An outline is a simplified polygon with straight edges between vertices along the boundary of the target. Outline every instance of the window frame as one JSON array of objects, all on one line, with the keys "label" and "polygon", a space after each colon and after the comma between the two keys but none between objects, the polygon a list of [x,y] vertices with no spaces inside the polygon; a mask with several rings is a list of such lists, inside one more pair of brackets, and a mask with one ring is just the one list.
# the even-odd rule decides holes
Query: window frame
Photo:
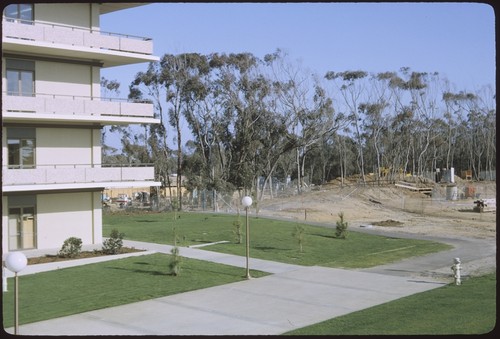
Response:
[{"label": "window frame", "polygon": [[[36,61],[31,60],[7,58],[5,67],[6,71],[7,91],[7,95],[18,96],[28,96],[34,97],[36,92],[36,71],[35,73],[36,65]],[[26,74],[30,74],[31,79],[25,80]]]},{"label": "window frame", "polygon": [[[16,206],[10,207],[9,205],[8,214],[9,225],[8,234],[8,247],[10,251],[15,250],[20,250],[37,249],[37,225],[36,210],[35,206]],[[32,221],[32,233],[25,234],[24,230],[25,230],[30,218]],[[16,228],[14,235],[11,227],[11,220],[14,220],[13,216],[15,216]],[[24,243],[30,241],[28,245]],[[32,238],[31,242],[29,238]]]},{"label": "window frame", "polygon": [[[33,128],[8,128],[7,131],[7,165],[9,169],[32,169],[36,168],[36,130]],[[31,153],[31,157],[26,157],[25,154],[27,148]],[[31,162],[26,162],[25,159],[31,159]]]},{"label": "window frame", "polygon": [[[23,70],[19,69],[7,68],[6,70],[7,86],[7,95],[11,96],[15,96],[34,97],[35,95],[35,72],[30,70]],[[28,81],[23,78],[26,74],[31,75],[30,83],[28,86]],[[13,80],[15,83],[15,88],[13,89],[9,88]],[[13,74],[11,73],[15,73],[16,77],[11,80],[9,74]],[[23,90],[28,87],[28,91]]]},{"label": "window frame", "polygon": [[[21,23],[28,24],[33,24],[34,18],[34,4],[24,4],[20,3],[18,4],[11,4],[7,5],[4,9],[3,14],[7,21],[17,21]],[[23,13],[28,13],[29,18],[23,17]],[[12,14],[8,13],[11,10]]]},{"label": "window frame", "polygon": [[[36,200],[36,195],[23,195],[19,196],[8,196],[8,247],[10,251],[14,250],[19,250],[36,249],[38,245],[37,216]],[[32,224],[33,225],[29,225],[30,219]]]}]

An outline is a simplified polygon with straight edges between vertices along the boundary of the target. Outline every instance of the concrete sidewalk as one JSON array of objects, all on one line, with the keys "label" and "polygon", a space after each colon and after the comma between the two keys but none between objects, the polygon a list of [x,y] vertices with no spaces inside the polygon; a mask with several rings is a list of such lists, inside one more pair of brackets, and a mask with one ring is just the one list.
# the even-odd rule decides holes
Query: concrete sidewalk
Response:
[{"label": "concrete sidewalk", "polygon": [[[19,335],[276,335],[352,312],[374,306],[406,296],[443,286],[444,282],[428,278],[402,277],[376,273],[319,267],[308,267],[285,264],[250,258],[250,268],[275,273],[268,276],[185,293],[38,322],[19,326]],[[195,248],[180,248],[181,256],[243,267],[247,266],[245,257],[217,253]],[[140,255],[157,252],[169,253],[172,246],[125,241],[124,246],[148,250],[123,256]],[[39,266],[38,271],[62,268],[63,263],[53,263],[29,266],[23,274],[32,274],[35,266]],[[13,328],[7,328],[7,333],[13,333]]]}]

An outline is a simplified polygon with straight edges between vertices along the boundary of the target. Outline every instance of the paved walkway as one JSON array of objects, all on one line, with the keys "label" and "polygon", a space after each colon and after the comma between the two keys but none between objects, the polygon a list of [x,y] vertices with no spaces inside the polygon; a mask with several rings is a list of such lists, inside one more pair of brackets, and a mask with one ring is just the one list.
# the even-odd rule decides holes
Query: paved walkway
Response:
[{"label": "paved walkway", "polygon": [[[464,248],[475,247],[474,242],[465,244],[457,243],[458,247],[448,253],[428,256],[391,265],[365,270],[348,270],[319,267],[306,267],[250,258],[250,268],[274,273],[268,276],[180,294],[33,323],[19,326],[19,334],[24,335],[278,335],[288,331],[421,292],[436,288],[452,281],[450,267],[454,256]],[[182,256],[246,268],[246,258],[207,251],[200,248],[183,248],[179,249]],[[125,241],[123,245],[148,251],[119,256],[143,255],[156,252],[169,253],[172,246],[129,241]],[[21,274],[31,274],[47,270],[69,267],[78,263],[69,261],[28,266]],[[482,256],[496,253],[494,240],[491,248],[483,248]],[[108,260],[109,256],[90,260],[79,260],[78,264]],[[442,272],[442,274],[422,274],[422,268],[428,272]],[[7,328],[7,333],[13,333],[13,328]]]}]

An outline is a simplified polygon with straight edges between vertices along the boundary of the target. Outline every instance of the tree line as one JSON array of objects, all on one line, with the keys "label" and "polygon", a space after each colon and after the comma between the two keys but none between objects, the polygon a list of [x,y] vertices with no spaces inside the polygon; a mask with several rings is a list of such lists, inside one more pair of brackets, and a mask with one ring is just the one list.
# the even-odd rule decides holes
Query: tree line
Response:
[{"label": "tree line", "polygon": [[[477,180],[481,171],[495,171],[496,155],[496,99],[494,90],[489,84],[474,92],[452,91],[452,84],[437,73],[416,72],[406,67],[396,71],[371,74],[362,70],[338,72],[330,71],[321,76],[309,71],[296,62],[291,62],[287,54],[279,49],[261,59],[250,53],[229,54],[217,53],[206,55],[196,53],[164,54],[158,62],[150,62],[146,71],[137,73],[129,88],[129,100],[147,100],[152,103],[160,124],[142,126],[138,131],[128,127],[111,126],[110,132],[119,132],[122,149],[114,155],[104,139],[104,163],[154,163],[156,179],[166,187],[171,187],[170,178],[173,173],[177,175],[178,208],[182,208],[181,183],[190,191],[207,189],[216,192],[236,192],[254,195],[259,201],[262,197],[261,182],[272,191],[273,181],[293,178],[299,195],[306,184],[322,184],[336,178],[358,175],[360,183],[365,183],[367,174],[372,172],[377,179],[394,180],[405,173],[420,176],[440,168],[472,171]],[[115,92],[120,84],[103,79],[104,88]],[[171,148],[167,141],[173,129],[176,148]]]}]

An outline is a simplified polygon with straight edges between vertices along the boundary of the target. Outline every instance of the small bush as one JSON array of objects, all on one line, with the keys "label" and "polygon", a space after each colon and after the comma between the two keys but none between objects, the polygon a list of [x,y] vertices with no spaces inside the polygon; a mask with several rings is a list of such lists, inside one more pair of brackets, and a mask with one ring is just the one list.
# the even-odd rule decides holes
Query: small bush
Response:
[{"label": "small bush", "polygon": [[337,238],[346,239],[348,235],[348,230],[347,232],[348,224],[345,220],[344,222],[344,216],[343,212],[340,212],[339,214],[340,220],[336,222],[336,232],[335,234]]},{"label": "small bush", "polygon": [[233,231],[237,245],[242,243],[242,227],[240,219],[238,217],[238,220],[233,221],[234,230]]},{"label": "small bush", "polygon": [[297,225],[295,228],[295,229],[292,234],[292,236],[296,238],[298,242],[299,246],[300,253],[304,252],[303,251],[303,247],[305,231],[304,227],[301,225]]},{"label": "small bush", "polygon": [[110,234],[109,238],[103,241],[102,251],[106,254],[116,254],[120,253],[123,246],[123,243],[124,233],[119,233],[117,229],[113,229]]},{"label": "small bush", "polygon": [[181,257],[179,254],[179,247],[175,247],[171,249],[171,255],[172,253],[171,259],[169,265],[169,267],[171,275],[178,276],[180,275],[181,267]]},{"label": "small bush", "polygon": [[74,258],[80,255],[81,251],[82,244],[82,240],[80,238],[74,237],[70,237],[65,240],[58,254],[59,257],[70,258]]}]

